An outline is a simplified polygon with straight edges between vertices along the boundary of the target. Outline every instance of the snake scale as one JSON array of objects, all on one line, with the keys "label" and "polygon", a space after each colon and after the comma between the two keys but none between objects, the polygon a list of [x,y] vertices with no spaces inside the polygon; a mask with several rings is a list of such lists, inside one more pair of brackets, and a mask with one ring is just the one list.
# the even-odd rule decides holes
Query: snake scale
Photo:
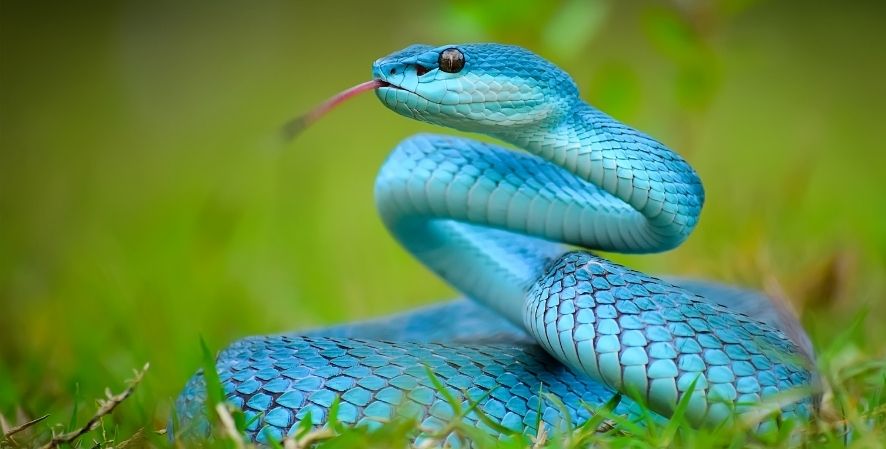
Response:
[{"label": "snake scale", "polygon": [[[494,43],[439,46],[413,45],[374,62],[371,81],[356,90],[374,90],[383,104],[397,113],[421,121],[494,137],[523,151],[451,136],[423,134],[405,139],[385,161],[375,183],[375,198],[382,220],[396,239],[415,257],[469,298],[372,321],[287,335],[249,337],[234,343],[218,356],[217,367],[227,401],[252,417],[246,436],[262,443],[291,434],[308,415],[316,426],[326,422],[331,405],[339,398],[337,418],[341,423],[373,426],[396,415],[413,417],[427,428],[442,428],[455,412],[426,371],[430,369],[449,394],[465,405],[477,400],[483,413],[505,428],[534,435],[539,424],[554,428],[567,419],[577,426],[617,393],[624,395],[613,412],[639,420],[642,402],[663,420],[685,399],[687,419],[696,426],[719,425],[791,389],[810,388],[815,382],[810,345],[796,320],[762,295],[718,284],[680,279],[661,280],[615,264],[580,248],[627,253],[663,252],[683,242],[696,225],[705,197],[699,177],[683,158],[656,140],[617,121],[581,100],[575,81],[558,67],[523,48]],[[178,434],[206,434],[205,379],[200,372],[189,381],[176,404]],[[782,416],[808,417],[815,402],[811,393],[776,406]],[[496,434],[499,430],[470,413],[463,419]]]}]

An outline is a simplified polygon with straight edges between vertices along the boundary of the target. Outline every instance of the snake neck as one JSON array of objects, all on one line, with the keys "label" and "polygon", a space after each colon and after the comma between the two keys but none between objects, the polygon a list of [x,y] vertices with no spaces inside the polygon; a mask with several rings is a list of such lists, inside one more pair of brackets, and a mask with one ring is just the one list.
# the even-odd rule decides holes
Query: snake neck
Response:
[{"label": "snake neck", "polygon": [[557,242],[606,251],[629,253],[659,252],[675,247],[687,237],[697,221],[703,196],[699,179],[685,161],[662,144],[581,102],[570,106],[558,120],[543,125],[503,127],[489,134],[534,154],[523,154],[468,139],[431,135],[417,135],[401,143],[384,164],[376,181],[376,200],[381,217],[394,236],[421,261],[463,293],[492,307],[518,325],[522,323],[522,305],[527,291],[541,275],[546,265],[564,252]]},{"label": "snake neck", "polygon": [[609,196],[610,209],[626,205],[641,216],[629,221],[628,226],[638,227],[633,238],[626,238],[612,244],[593,242],[566,242],[593,248],[635,253],[657,252],[671,249],[682,243],[695,227],[704,201],[704,192],[701,181],[694,170],[682,157],[666,146],[647,135],[619,122],[578,98],[566,107],[560,119],[532,126],[495,132],[494,136],[558,165],[590,184],[588,189],[597,189]]}]

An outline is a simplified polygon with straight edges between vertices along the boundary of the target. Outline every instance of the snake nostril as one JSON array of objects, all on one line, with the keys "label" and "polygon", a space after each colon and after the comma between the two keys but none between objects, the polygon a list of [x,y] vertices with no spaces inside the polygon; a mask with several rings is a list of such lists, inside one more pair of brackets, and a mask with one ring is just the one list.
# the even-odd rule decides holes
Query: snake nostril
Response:
[{"label": "snake nostril", "polygon": [[391,75],[395,75],[396,73],[396,68],[392,68],[389,70],[389,74]]}]

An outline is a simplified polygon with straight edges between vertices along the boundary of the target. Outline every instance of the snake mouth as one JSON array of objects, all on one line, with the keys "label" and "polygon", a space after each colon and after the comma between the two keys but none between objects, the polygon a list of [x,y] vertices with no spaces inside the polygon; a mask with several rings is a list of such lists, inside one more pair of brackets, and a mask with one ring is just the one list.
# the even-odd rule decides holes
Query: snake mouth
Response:
[{"label": "snake mouth", "polygon": [[389,82],[379,78],[376,78],[372,80],[378,83],[377,89],[385,88],[389,88],[406,92],[410,94],[415,95],[431,103],[438,103],[429,98],[417,92]]},{"label": "snake mouth", "polygon": [[399,89],[403,89],[380,78],[375,78],[373,79],[377,84],[377,88],[390,87],[396,88]]},{"label": "snake mouth", "polygon": [[378,85],[377,89],[386,88],[390,88],[398,90],[401,90],[415,94],[416,93],[398,85],[389,82],[379,78],[375,78],[374,81],[376,81]]}]

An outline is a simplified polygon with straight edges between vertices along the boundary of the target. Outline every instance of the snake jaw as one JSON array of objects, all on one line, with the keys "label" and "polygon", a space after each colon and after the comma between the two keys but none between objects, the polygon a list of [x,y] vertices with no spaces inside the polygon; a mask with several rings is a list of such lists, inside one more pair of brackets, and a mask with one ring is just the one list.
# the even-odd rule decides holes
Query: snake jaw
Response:
[{"label": "snake jaw", "polygon": [[[376,90],[377,94],[383,93],[382,89],[387,88],[391,89],[396,92],[397,91],[403,91],[421,98],[429,102],[434,103],[436,102],[417,92],[418,91],[411,90],[400,85],[388,82],[389,81],[378,80],[385,85],[380,85]],[[381,98],[384,103],[384,98],[380,96],[380,100]]]}]

